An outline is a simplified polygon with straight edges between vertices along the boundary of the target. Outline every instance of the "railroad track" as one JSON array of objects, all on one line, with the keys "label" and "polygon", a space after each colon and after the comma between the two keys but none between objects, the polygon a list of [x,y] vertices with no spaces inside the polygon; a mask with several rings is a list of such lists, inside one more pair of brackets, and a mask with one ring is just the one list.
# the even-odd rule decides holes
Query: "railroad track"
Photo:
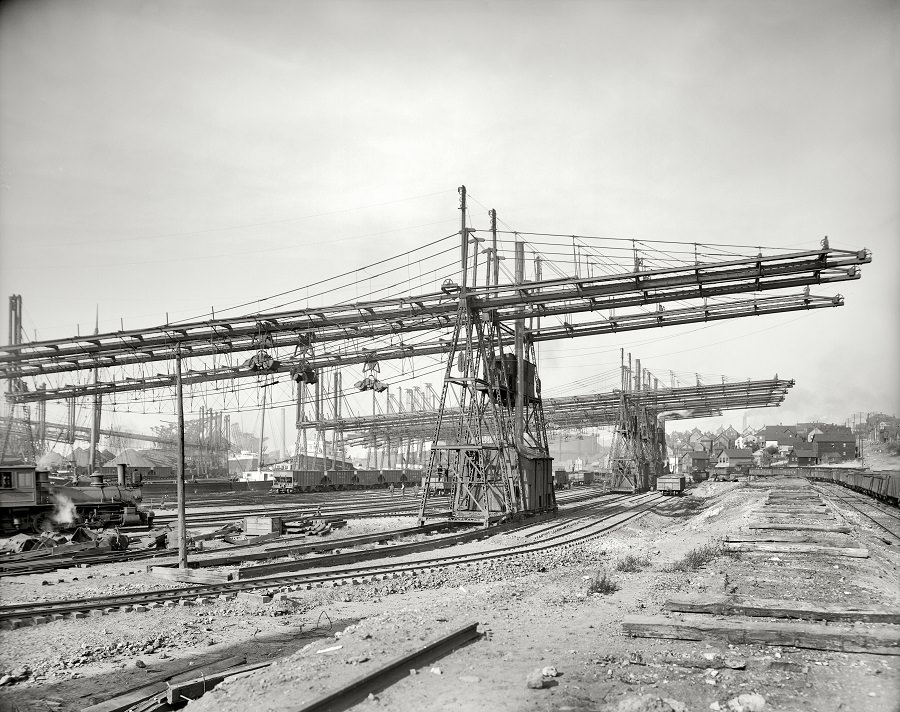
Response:
[{"label": "railroad track", "polygon": [[[392,516],[412,516],[418,513],[418,502],[410,499],[407,503],[391,507],[381,503],[367,505],[345,506],[337,505],[309,506],[253,507],[230,511],[221,511],[215,514],[195,513],[186,513],[186,519],[189,526],[215,526],[239,520],[248,516],[296,517],[339,516],[356,519]],[[154,516],[154,525],[165,525],[177,522],[177,513],[165,513]],[[434,516],[441,511],[440,506],[446,511],[447,502],[445,497],[443,501],[437,501],[429,506],[428,512]]]},{"label": "railroad track", "polygon": [[[0,558],[0,577],[8,576],[49,573],[64,568],[155,559],[168,559],[173,556],[172,551],[154,549],[148,550],[105,551],[101,552],[86,550],[79,552],[56,552],[49,550],[42,554],[27,552],[20,555],[10,554]],[[589,492],[585,493],[570,493],[562,498],[564,510],[583,501],[595,499],[603,493]],[[233,545],[226,551],[229,555],[242,549],[258,547],[257,543],[251,542]],[[416,532],[413,530],[390,530],[382,533],[385,539]],[[287,544],[282,539],[277,547],[288,549],[296,547],[298,542],[305,540],[306,536],[298,536],[293,544]],[[354,539],[367,538],[370,534],[359,537],[342,538],[339,543],[346,547],[353,546]],[[356,518],[352,509],[335,509],[335,515]],[[263,514],[278,516],[270,511],[245,510],[240,513],[248,516]],[[446,512],[435,509],[428,512],[431,517],[445,516]],[[189,520],[189,524],[196,526],[210,526],[210,524]],[[223,518],[222,523],[228,523],[240,518],[235,511],[235,518]],[[402,510],[389,512],[398,516],[410,516]],[[205,556],[214,556],[222,552],[206,552]],[[121,528],[126,533],[132,528]],[[201,561],[205,554],[199,554]]]},{"label": "railroad track", "polygon": [[[883,505],[879,502],[870,500],[871,498],[829,483],[815,483],[812,488],[829,497],[834,497],[850,507],[889,535],[890,539],[879,536],[882,540],[891,545],[900,544],[900,513],[895,512],[887,505]],[[827,490],[820,489],[828,486]]]},{"label": "railroad track", "polygon": [[[296,504],[261,504],[228,511],[220,510],[213,514],[198,512],[188,512],[185,517],[189,526],[216,526],[235,521],[247,516],[314,516],[321,510],[321,516],[339,516],[347,518],[366,518],[392,516],[413,516],[418,514],[419,500],[415,497],[403,497],[386,495],[369,496],[369,500],[361,503],[357,497],[343,497],[339,500],[324,500],[318,503],[303,502]],[[440,516],[446,513],[450,498],[444,496],[430,496],[427,516]],[[586,500],[596,497],[599,492],[594,488],[587,492],[572,492],[560,493],[558,500],[561,504]],[[177,513],[166,510],[162,512],[155,510],[154,525],[173,524],[177,519]]]},{"label": "railroad track", "polygon": [[[539,541],[500,547],[484,552],[448,555],[407,562],[382,562],[375,565],[357,565],[334,568],[325,567],[298,573],[285,573],[224,583],[171,588],[156,591],[47,602],[8,605],[0,607],[0,621],[7,627],[15,627],[15,621],[41,622],[69,615],[86,615],[88,611],[132,610],[134,606],[153,604],[175,605],[181,600],[204,599],[220,596],[232,597],[240,593],[262,590],[271,593],[372,581],[403,576],[412,577],[424,572],[455,566],[476,566],[502,558],[527,558],[553,549],[574,547],[645,514],[653,509],[670,507],[673,501],[654,494],[626,496],[625,500],[607,504],[600,516],[595,513],[585,516],[564,531],[552,534]],[[327,556],[316,562],[327,565]],[[485,539],[491,536],[489,530],[485,530]]]}]

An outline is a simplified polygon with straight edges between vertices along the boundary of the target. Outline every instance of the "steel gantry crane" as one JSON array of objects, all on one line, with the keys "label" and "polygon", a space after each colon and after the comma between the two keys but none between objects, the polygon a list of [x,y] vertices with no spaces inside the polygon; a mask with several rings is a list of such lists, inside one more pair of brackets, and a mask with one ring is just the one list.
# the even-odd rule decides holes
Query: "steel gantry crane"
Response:
[{"label": "steel gantry crane", "polygon": [[[629,403],[651,410],[659,416],[700,418],[721,415],[724,410],[778,407],[795,381],[776,377],[772,379],[737,381],[722,383],[669,387],[639,391],[626,391],[624,397]],[[380,445],[390,432],[402,432],[409,437],[429,439],[434,431],[438,410],[434,407],[405,411],[342,418],[338,420],[327,418],[320,421],[306,420],[301,427],[305,429],[321,428],[327,431],[336,428],[343,430],[348,443],[362,445],[372,441],[373,434]],[[591,427],[615,425],[618,419],[621,389],[609,392],[542,399],[547,431],[561,432]]]},{"label": "steel gantry crane", "polygon": [[[544,279],[537,269],[534,280],[526,281],[518,259],[515,279],[499,284],[496,216],[492,210],[491,248],[480,249],[481,237],[468,225],[464,188],[461,192],[460,264],[456,281],[424,292],[374,300],[354,300],[326,306],[248,314],[230,319],[212,318],[148,328],[24,343],[16,341],[0,349],[0,378],[17,385],[6,396],[13,404],[173,388],[177,379],[171,363],[192,360],[181,381],[185,387],[208,382],[284,374],[300,384],[301,395],[322,370],[431,354],[448,357],[433,448],[431,474],[455,461],[454,479],[460,492],[457,512],[489,519],[553,505],[529,497],[526,467],[519,461],[529,447],[535,450],[530,466],[535,471],[546,469],[540,450],[545,438],[534,346],[547,341],[753,316],[842,306],[842,296],[811,296],[809,286],[859,279],[859,266],[872,261],[868,250],[842,250],[823,245],[807,251],[721,256],[696,252],[693,259],[660,261],[655,267],[635,256],[633,266],[617,267],[602,274],[576,269],[576,275]],[[96,371],[105,375],[88,382],[61,382],[67,374]],[[246,360],[238,365],[217,365],[215,357],[244,353]],[[477,285],[479,253],[485,257],[485,279]],[[148,375],[146,365],[165,361],[169,366]],[[25,383],[53,379],[41,389]],[[440,451],[454,443],[457,449]]]}]

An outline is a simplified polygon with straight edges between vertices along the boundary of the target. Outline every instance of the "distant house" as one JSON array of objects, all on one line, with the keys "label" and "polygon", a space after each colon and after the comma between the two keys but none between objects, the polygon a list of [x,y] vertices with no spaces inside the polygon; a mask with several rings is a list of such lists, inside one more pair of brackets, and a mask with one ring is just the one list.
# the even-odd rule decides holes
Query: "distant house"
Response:
[{"label": "distant house", "polygon": [[807,442],[803,438],[795,436],[793,439],[786,438],[780,442],[778,448],[780,454],[790,456],[792,452],[799,447],[803,447],[807,446]]},{"label": "distant house", "polygon": [[725,468],[733,469],[745,466],[751,466],[753,463],[753,456],[751,450],[747,449],[724,449],[718,454],[716,467],[724,469]]},{"label": "distant house", "polygon": [[877,440],[882,443],[893,442],[900,440],[900,421],[890,421],[885,420],[878,422],[876,430],[877,434]]},{"label": "distant house", "polygon": [[714,437],[712,444],[712,451],[723,450],[733,448],[733,443],[725,432],[721,432]]},{"label": "distant house", "polygon": [[820,422],[804,422],[800,423],[797,423],[794,429],[797,435],[810,443],[812,434],[824,432],[827,424]]},{"label": "distant house", "polygon": [[127,468],[127,482],[131,481],[132,474],[140,474],[143,480],[164,479],[174,479],[175,467],[174,456],[170,456],[163,450],[137,450],[129,448],[121,452],[101,468],[107,482],[114,482],[117,472],[117,465],[124,464]]},{"label": "distant house", "polygon": [[779,447],[782,445],[794,445],[798,438],[797,434],[792,427],[780,426],[767,426],[759,433],[759,437],[762,442],[762,447],[768,447],[772,446]]},{"label": "distant house", "polygon": [[688,473],[696,471],[704,471],[708,469],[710,458],[710,454],[703,450],[699,451],[689,451],[683,454],[680,461],[681,468],[681,472]]},{"label": "distant house", "polygon": [[855,435],[847,428],[840,430],[830,430],[814,435],[812,442],[817,447],[818,464],[824,464],[840,462],[857,458]]},{"label": "distant house", "polygon": [[[90,448],[75,448],[71,456],[75,466],[75,471],[77,475],[89,475],[89,464]],[[99,449],[95,451],[95,463],[98,468],[104,463],[110,460],[114,457],[113,453],[105,449],[101,451]]]},{"label": "distant house", "polygon": [[818,464],[817,447],[815,443],[810,444],[797,447],[792,451],[793,458],[799,467],[812,466]]},{"label": "distant house", "polygon": [[728,442],[728,447],[733,448],[737,447],[735,446],[736,441],[741,435],[733,426],[729,425],[727,429],[724,430],[723,435],[727,438]]}]

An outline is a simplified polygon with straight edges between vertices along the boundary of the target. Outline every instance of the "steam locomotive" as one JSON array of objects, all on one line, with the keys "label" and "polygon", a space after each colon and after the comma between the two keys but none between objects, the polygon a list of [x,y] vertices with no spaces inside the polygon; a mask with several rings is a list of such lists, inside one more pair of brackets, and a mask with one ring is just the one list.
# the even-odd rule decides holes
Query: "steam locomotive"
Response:
[{"label": "steam locomotive", "polygon": [[50,483],[49,472],[37,469],[34,465],[0,465],[0,532],[7,534],[22,532],[38,532],[84,526],[103,528],[110,526],[141,525],[152,526],[153,512],[141,506],[140,474],[135,474],[130,487],[126,483],[126,470],[124,465],[119,467],[117,484],[105,484],[101,473],[92,474],[89,486],[56,486]]}]

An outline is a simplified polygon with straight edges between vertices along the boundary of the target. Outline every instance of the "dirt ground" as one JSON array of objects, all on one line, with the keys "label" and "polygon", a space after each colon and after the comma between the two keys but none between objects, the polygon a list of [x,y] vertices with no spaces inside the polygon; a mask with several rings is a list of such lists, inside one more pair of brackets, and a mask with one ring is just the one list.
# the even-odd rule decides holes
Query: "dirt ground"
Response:
[{"label": "dirt ground", "polygon": [[[900,711],[900,657],[828,652],[769,646],[631,638],[621,634],[622,618],[629,614],[658,614],[668,595],[735,593],[752,597],[900,607],[896,573],[900,557],[851,512],[844,515],[853,530],[848,539],[871,550],[868,560],[804,555],[723,554],[720,546],[697,570],[672,570],[688,554],[719,542],[726,534],[747,533],[752,511],[766,498],[766,488],[757,484],[705,482],[660,514],[651,514],[569,551],[555,550],[525,562],[499,561],[476,568],[438,569],[418,577],[302,592],[290,600],[264,604],[236,601],[62,621],[1,633],[0,674],[28,666],[28,679],[0,688],[0,704],[23,711],[78,710],[119,690],[132,688],[193,659],[196,665],[235,654],[250,661],[273,660],[271,666],[224,684],[188,705],[189,712],[286,711],[436,637],[471,622],[479,622],[482,638],[414,672],[355,707],[360,710],[511,710],[647,710],[742,710],[733,700],[744,694],[745,709],[883,712]],[[122,565],[115,571],[71,570],[52,577],[66,580],[45,598],[61,598],[62,589],[128,590],[169,586],[141,574],[143,564]],[[34,583],[4,581],[0,587],[5,602],[30,596]],[[530,672],[553,665],[560,674],[542,678],[542,689],[525,687]],[[605,574],[616,591],[588,593],[597,574]],[[710,658],[743,664],[745,668],[707,667]]]}]

